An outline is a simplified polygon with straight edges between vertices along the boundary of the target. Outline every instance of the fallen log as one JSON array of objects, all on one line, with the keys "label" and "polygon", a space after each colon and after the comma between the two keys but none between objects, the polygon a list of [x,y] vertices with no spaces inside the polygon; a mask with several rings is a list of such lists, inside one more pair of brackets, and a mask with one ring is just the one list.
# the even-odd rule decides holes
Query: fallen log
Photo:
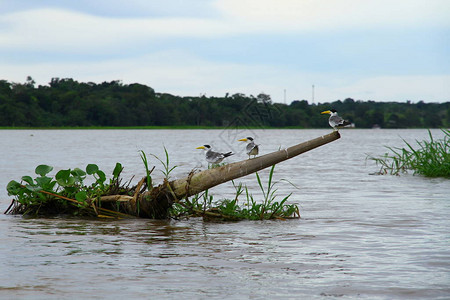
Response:
[{"label": "fallen log", "polygon": [[[90,198],[83,199],[87,194],[86,190],[81,190],[74,194],[60,194],[54,191],[47,191],[39,185],[41,182],[49,184],[53,187],[57,182],[44,175],[51,171],[52,167],[41,165],[36,168],[36,174],[41,175],[34,180],[29,176],[24,176],[27,186],[12,180],[8,185],[8,191],[13,195],[28,195],[30,199],[19,201],[13,200],[6,212],[27,214],[32,213],[37,214],[41,213],[58,214],[72,213],[79,215],[123,218],[132,217],[140,217],[158,219],[166,219],[170,217],[170,212],[175,202],[188,209],[189,213],[199,214],[207,217],[233,219],[233,216],[227,216],[205,208],[201,212],[197,207],[191,206],[187,198],[200,193],[215,186],[253,173],[289,159],[340,138],[338,131],[333,132],[288,148],[257,157],[198,172],[192,171],[186,178],[170,181],[166,180],[160,185],[155,187],[147,186],[147,177],[142,178],[136,187],[119,187],[119,178],[120,170],[116,173],[117,165],[114,173],[115,179],[114,183],[108,186],[103,195],[89,192]],[[121,194],[112,194],[117,191]],[[63,200],[67,202],[58,201]]]},{"label": "fallen log", "polygon": [[294,157],[311,150],[341,138],[338,131],[334,131],[329,134],[277,151],[251,159],[246,160],[229,164],[215,168],[206,170],[196,173],[191,173],[188,177],[168,182],[166,179],[163,184],[141,194],[138,199],[140,210],[137,215],[144,217],[148,217],[158,219],[164,219],[168,217],[168,211],[171,206],[182,199],[196,194],[218,185],[253,173]]}]

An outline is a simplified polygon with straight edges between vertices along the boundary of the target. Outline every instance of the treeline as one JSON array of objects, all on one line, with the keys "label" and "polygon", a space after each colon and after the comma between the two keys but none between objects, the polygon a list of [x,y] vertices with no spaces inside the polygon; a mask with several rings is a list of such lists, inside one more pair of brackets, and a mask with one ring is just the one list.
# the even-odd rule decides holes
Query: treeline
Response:
[{"label": "treeline", "polygon": [[450,102],[442,103],[410,103],[362,101],[349,98],[328,103],[310,104],[305,100],[297,100],[288,105],[273,102],[269,95],[260,93],[257,97],[240,94],[226,95],[222,97],[183,97],[162,93],[157,93],[150,87],[140,84],[123,84],[119,81],[104,82],[99,84],[78,82],[69,78],[53,78],[49,85],[36,87],[33,79],[29,76],[25,83],[14,83],[0,79],[0,126],[13,127],[117,126],[125,127],[130,126],[252,126],[319,128],[328,127],[327,117],[320,114],[321,111],[333,108],[342,116],[355,124],[357,128],[370,128],[374,126],[385,128],[427,128],[450,127]]}]

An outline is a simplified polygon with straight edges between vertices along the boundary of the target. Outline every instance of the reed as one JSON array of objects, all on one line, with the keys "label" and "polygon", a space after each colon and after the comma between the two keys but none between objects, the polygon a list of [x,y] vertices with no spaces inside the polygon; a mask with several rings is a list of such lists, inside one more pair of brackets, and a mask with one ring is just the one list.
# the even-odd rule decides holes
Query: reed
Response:
[{"label": "reed", "polygon": [[419,174],[428,177],[439,177],[450,178],[450,130],[446,129],[441,129],[444,134],[444,139],[434,139],[430,130],[428,130],[429,140],[417,141],[415,147],[403,139],[406,146],[401,148],[385,146],[391,153],[386,153],[380,157],[367,156],[369,160],[375,161],[376,165],[380,166],[379,174],[385,174],[398,175],[412,171],[416,174]]}]

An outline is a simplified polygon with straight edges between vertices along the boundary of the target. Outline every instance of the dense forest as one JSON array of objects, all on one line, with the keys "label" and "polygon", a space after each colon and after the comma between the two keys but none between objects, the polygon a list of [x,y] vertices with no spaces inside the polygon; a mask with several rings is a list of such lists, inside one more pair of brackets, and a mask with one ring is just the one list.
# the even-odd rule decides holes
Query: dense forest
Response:
[{"label": "dense forest", "polygon": [[357,128],[370,128],[377,126],[384,128],[429,128],[450,127],[450,102],[442,103],[410,103],[363,101],[349,98],[328,103],[310,104],[305,100],[296,100],[289,104],[274,103],[269,95],[261,93],[255,97],[237,93],[232,95],[227,94],[222,97],[184,97],[163,93],[157,93],[150,87],[140,84],[123,84],[119,81],[104,82],[99,84],[90,82],[84,83],[68,78],[53,78],[49,84],[36,86],[32,78],[28,77],[25,83],[15,83],[0,79],[0,127],[61,127],[118,126],[122,127],[135,126],[213,126],[226,127],[230,126],[319,128],[328,127],[327,117],[320,114],[321,111],[333,108],[343,117],[354,123]]}]

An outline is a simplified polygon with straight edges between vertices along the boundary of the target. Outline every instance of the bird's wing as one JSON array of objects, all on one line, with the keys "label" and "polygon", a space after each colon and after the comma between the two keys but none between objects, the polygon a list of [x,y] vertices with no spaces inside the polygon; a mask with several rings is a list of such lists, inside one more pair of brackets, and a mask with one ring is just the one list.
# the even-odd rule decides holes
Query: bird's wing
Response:
[{"label": "bird's wing", "polygon": [[341,117],[336,115],[337,116],[331,116],[330,118],[330,122],[331,122],[337,125],[339,124],[344,120]]},{"label": "bird's wing", "polygon": [[217,152],[212,151],[208,151],[206,154],[206,159],[209,160],[214,160],[219,158],[222,157],[222,154]]}]

